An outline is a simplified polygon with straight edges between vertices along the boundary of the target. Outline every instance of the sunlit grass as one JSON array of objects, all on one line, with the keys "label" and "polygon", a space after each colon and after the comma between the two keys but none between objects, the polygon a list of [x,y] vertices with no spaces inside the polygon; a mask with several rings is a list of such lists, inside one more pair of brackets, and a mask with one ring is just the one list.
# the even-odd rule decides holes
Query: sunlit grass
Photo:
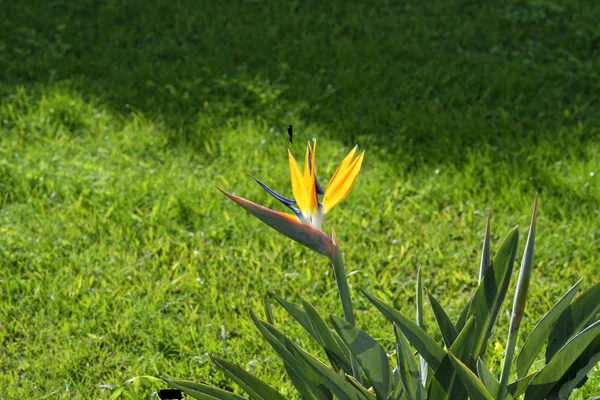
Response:
[{"label": "sunlit grass", "polygon": [[[169,376],[207,381],[232,390],[235,386],[211,365],[207,354],[214,353],[240,364],[293,397],[280,365],[252,325],[246,308],[262,311],[261,296],[269,289],[295,301],[302,295],[322,310],[341,315],[329,264],[253,219],[211,187],[213,183],[255,202],[284,210],[247,176],[249,172],[283,194],[290,195],[286,125],[294,123],[295,139],[291,150],[300,158],[306,139],[319,138],[318,169],[323,185],[354,143],[366,150],[365,162],[352,194],[327,217],[324,228],[328,233],[334,224],[343,247],[351,287],[363,286],[389,300],[405,313],[413,313],[416,270],[422,266],[425,286],[456,316],[477,281],[478,261],[488,205],[492,207],[492,249],[514,224],[522,225],[521,251],[536,190],[541,194],[534,274],[523,328],[525,332],[581,276],[586,287],[599,278],[600,147],[598,106],[597,50],[592,39],[594,11],[534,3],[469,9],[465,14],[457,1],[445,7],[410,2],[396,8],[380,3],[337,10],[335,6],[279,5],[221,8],[208,4],[198,7],[171,1],[151,8],[131,3],[120,8],[107,1],[90,15],[88,1],[30,7],[8,5],[10,16],[0,30],[0,382],[1,398],[109,398],[110,387],[138,375]],[[354,290],[358,325],[393,348],[391,327]],[[600,378],[598,368],[574,398],[584,399],[597,394]],[[317,354],[319,350],[290,322],[288,332]],[[147,386],[129,392],[134,399],[151,393]],[[275,308],[276,323],[284,326],[286,315]],[[501,357],[490,347],[489,358],[499,364]],[[428,309],[425,319],[433,330],[433,317]],[[503,344],[507,332],[494,332]],[[499,314],[508,323],[508,307]]]}]

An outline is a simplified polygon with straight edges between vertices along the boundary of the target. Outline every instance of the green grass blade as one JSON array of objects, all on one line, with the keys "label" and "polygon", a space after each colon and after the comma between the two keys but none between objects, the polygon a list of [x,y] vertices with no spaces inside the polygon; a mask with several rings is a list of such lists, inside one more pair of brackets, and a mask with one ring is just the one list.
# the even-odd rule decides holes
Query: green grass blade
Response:
[{"label": "green grass blade", "polygon": [[490,221],[491,213],[490,208],[488,208],[487,221],[486,226],[486,230],[483,243],[481,260],[480,264],[479,281],[477,282],[481,283],[485,274],[489,268],[491,264],[490,238]]},{"label": "green grass blade", "polygon": [[418,326],[392,307],[362,288],[360,288],[369,301],[391,322],[397,324],[413,347],[425,358],[429,365],[434,371],[438,368],[446,353],[442,347],[431,338]]},{"label": "green grass blade", "polygon": [[286,338],[286,346],[294,356],[301,364],[303,368],[308,369],[312,371],[319,376],[319,378],[339,400],[364,400],[365,398],[360,391],[356,389],[349,383],[343,379],[334,371],[330,369],[324,364],[302,349],[290,340]]},{"label": "green grass blade", "polygon": [[[435,371],[434,380],[430,389],[430,398],[438,400],[461,400],[467,398],[467,391],[461,381],[457,376],[455,369],[447,353],[439,368]],[[462,330],[457,337],[449,351],[456,356],[464,363],[469,364],[474,363],[471,356],[474,339],[474,333],[476,325],[476,319],[472,316],[467,322]]]},{"label": "green grass blade", "polygon": [[339,318],[332,315],[331,320],[335,329],[354,355],[359,363],[364,373],[371,383],[379,399],[387,400],[390,384],[391,372],[386,352],[378,342],[366,333],[358,328]]},{"label": "green grass blade", "polygon": [[485,354],[486,345],[495,323],[500,309],[505,298],[508,288],[514,265],[518,243],[518,226],[510,231],[501,244],[494,258],[491,266],[486,273],[482,282],[479,286],[472,301],[469,314],[475,314],[477,320],[476,335],[473,349],[474,357],[481,357]]},{"label": "green grass blade", "polygon": [[319,339],[319,342],[324,350],[332,365],[337,368],[342,368],[346,373],[351,374],[352,372],[350,361],[348,357],[348,352],[351,350],[346,347],[347,346],[341,347],[326,323],[316,309],[308,302],[302,298],[301,301],[306,314],[313,329]]},{"label": "green grass blade", "polygon": [[517,376],[520,378],[526,375],[546,340],[551,330],[562,313],[569,305],[576,294],[576,292],[583,280],[581,278],[577,283],[570,288],[539,321],[530,333],[522,347],[520,352],[517,357],[516,363],[517,369]]},{"label": "green grass blade", "polygon": [[451,362],[455,369],[456,373],[462,382],[468,392],[471,399],[474,400],[495,400],[483,384],[471,370],[463,363],[451,353],[448,353]]},{"label": "green grass blade", "polygon": [[525,400],[533,400],[542,399],[549,394],[565,374],[578,358],[586,349],[600,334],[600,320],[596,322],[579,333],[568,341],[554,356],[550,361],[536,376],[532,381],[525,393]]},{"label": "green grass blade", "polygon": [[447,314],[441,305],[429,291],[426,291],[427,295],[433,311],[435,319],[441,332],[442,336],[447,347],[450,348],[455,340],[458,334],[455,325],[451,321]]},{"label": "green grass blade", "polygon": [[575,299],[563,312],[556,322],[549,336],[545,356],[547,364],[554,355],[569,339],[574,334],[585,328],[600,310],[600,282],[598,282]]},{"label": "green grass blade", "polygon": [[[416,296],[416,322],[419,327],[425,331],[424,321],[423,316],[423,288],[421,274],[421,268],[419,268],[417,273]],[[420,362],[421,381],[424,387],[427,381],[428,366],[426,360],[421,356],[419,356]]]},{"label": "green grass blade", "polygon": [[162,379],[151,376],[138,376],[131,378],[124,382],[116,388],[113,392],[110,397],[110,400],[114,400],[118,398],[124,391],[128,386],[137,381],[141,379],[148,380],[154,382],[161,382],[162,384],[163,380]]},{"label": "green grass blade", "polygon": [[506,394],[506,389],[513,360],[518,333],[525,309],[528,294],[530,281],[533,269],[533,264],[535,244],[536,219],[538,204],[538,195],[536,194],[528,237],[525,248],[516,288],[507,342],[500,379],[499,391],[496,397],[500,399],[504,398]]},{"label": "green grass blade", "polygon": [[211,358],[216,365],[220,368],[246,392],[255,399],[270,400],[285,400],[286,398],[269,385],[252,374],[246,371],[234,364],[221,358],[211,355]]},{"label": "green grass blade", "polygon": [[185,380],[170,378],[172,379],[164,379],[162,380],[172,387],[180,390],[192,397],[199,400],[208,400],[212,399],[227,400],[245,400],[244,398],[236,394],[220,389],[203,384]]},{"label": "green grass blade", "polygon": [[396,341],[396,359],[401,381],[407,400],[425,400],[425,389],[421,383],[420,377],[419,368],[413,355],[412,350],[408,341],[396,324],[394,324],[394,330]]}]

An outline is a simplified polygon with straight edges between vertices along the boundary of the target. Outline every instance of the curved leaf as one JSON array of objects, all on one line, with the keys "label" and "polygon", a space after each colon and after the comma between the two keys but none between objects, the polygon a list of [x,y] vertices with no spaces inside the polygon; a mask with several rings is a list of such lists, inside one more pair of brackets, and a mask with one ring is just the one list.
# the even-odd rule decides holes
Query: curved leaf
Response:
[{"label": "curved leaf", "polygon": [[163,381],[172,387],[180,390],[192,397],[199,400],[211,399],[228,400],[246,400],[237,394],[203,384],[190,381],[172,378],[168,379],[163,378]]},{"label": "curved leaf", "polygon": [[458,334],[458,333],[454,325],[440,304],[430,292],[426,291],[430,303],[437,323],[440,330],[445,344],[449,349],[452,345]]},{"label": "curved leaf", "polygon": [[471,399],[474,400],[495,400],[483,384],[471,370],[450,352],[448,354],[458,376],[467,390]]},{"label": "curved leaf", "polygon": [[425,400],[425,389],[421,383],[419,371],[416,361],[412,353],[412,350],[406,338],[396,324],[394,324],[394,331],[396,339],[396,354],[397,366],[402,384],[407,400]]},{"label": "curved leaf", "polygon": [[363,371],[371,383],[379,399],[387,400],[390,384],[391,372],[386,352],[376,340],[363,331],[350,324],[344,320],[332,315],[331,319],[334,327],[358,361]]}]

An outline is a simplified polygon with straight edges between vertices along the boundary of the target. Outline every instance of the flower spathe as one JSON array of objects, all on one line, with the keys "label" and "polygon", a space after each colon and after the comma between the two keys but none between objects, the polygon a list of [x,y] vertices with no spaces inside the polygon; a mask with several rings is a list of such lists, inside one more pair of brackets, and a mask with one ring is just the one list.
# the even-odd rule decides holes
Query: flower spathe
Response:
[{"label": "flower spathe", "polygon": [[[292,211],[294,215],[277,212],[226,192],[217,187],[225,195],[252,214],[271,227],[294,240],[320,253],[331,257],[333,245],[331,239],[321,229],[324,217],[330,210],[347,197],[355,182],[360,171],[364,155],[364,151],[356,157],[357,146],[354,147],[337,168],[325,191],[321,187],[318,180],[316,170],[316,142],[311,146],[309,141],[306,149],[304,167],[303,172],[290,151],[288,149],[288,159],[290,167],[290,174],[294,199],[287,198],[277,193],[256,178],[251,176],[262,188]],[[322,202],[318,197],[322,195]]]}]

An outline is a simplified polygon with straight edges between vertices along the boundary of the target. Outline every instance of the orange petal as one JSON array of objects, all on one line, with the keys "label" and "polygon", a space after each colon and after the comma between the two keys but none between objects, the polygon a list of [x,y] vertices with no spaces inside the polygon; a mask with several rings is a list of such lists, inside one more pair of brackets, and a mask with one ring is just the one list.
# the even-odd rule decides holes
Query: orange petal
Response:
[{"label": "orange petal", "polygon": [[321,231],[313,228],[300,222],[295,216],[275,211],[259,205],[247,200],[228,193],[224,191],[215,185],[216,188],[233,201],[267,225],[286,236],[299,243],[315,251],[328,257],[332,256],[332,243],[331,238]]},{"label": "orange petal", "polygon": [[329,183],[329,186],[333,185],[337,176],[341,173],[344,172],[354,159],[354,156],[357,150],[357,144],[348,154],[343,160],[342,162],[338,167],[331,179]]},{"label": "orange petal", "polygon": [[299,167],[296,161],[288,148],[288,155],[290,168],[290,172],[292,184],[292,188],[293,194],[299,208],[303,215],[308,215],[310,207],[310,204],[306,189],[303,181],[303,177]]},{"label": "orange petal", "polygon": [[340,202],[345,199],[351,190],[354,183],[360,171],[364,155],[364,150],[346,169],[338,174],[335,180],[328,186],[323,199],[323,205],[322,207],[323,213],[327,213],[331,209]]}]

